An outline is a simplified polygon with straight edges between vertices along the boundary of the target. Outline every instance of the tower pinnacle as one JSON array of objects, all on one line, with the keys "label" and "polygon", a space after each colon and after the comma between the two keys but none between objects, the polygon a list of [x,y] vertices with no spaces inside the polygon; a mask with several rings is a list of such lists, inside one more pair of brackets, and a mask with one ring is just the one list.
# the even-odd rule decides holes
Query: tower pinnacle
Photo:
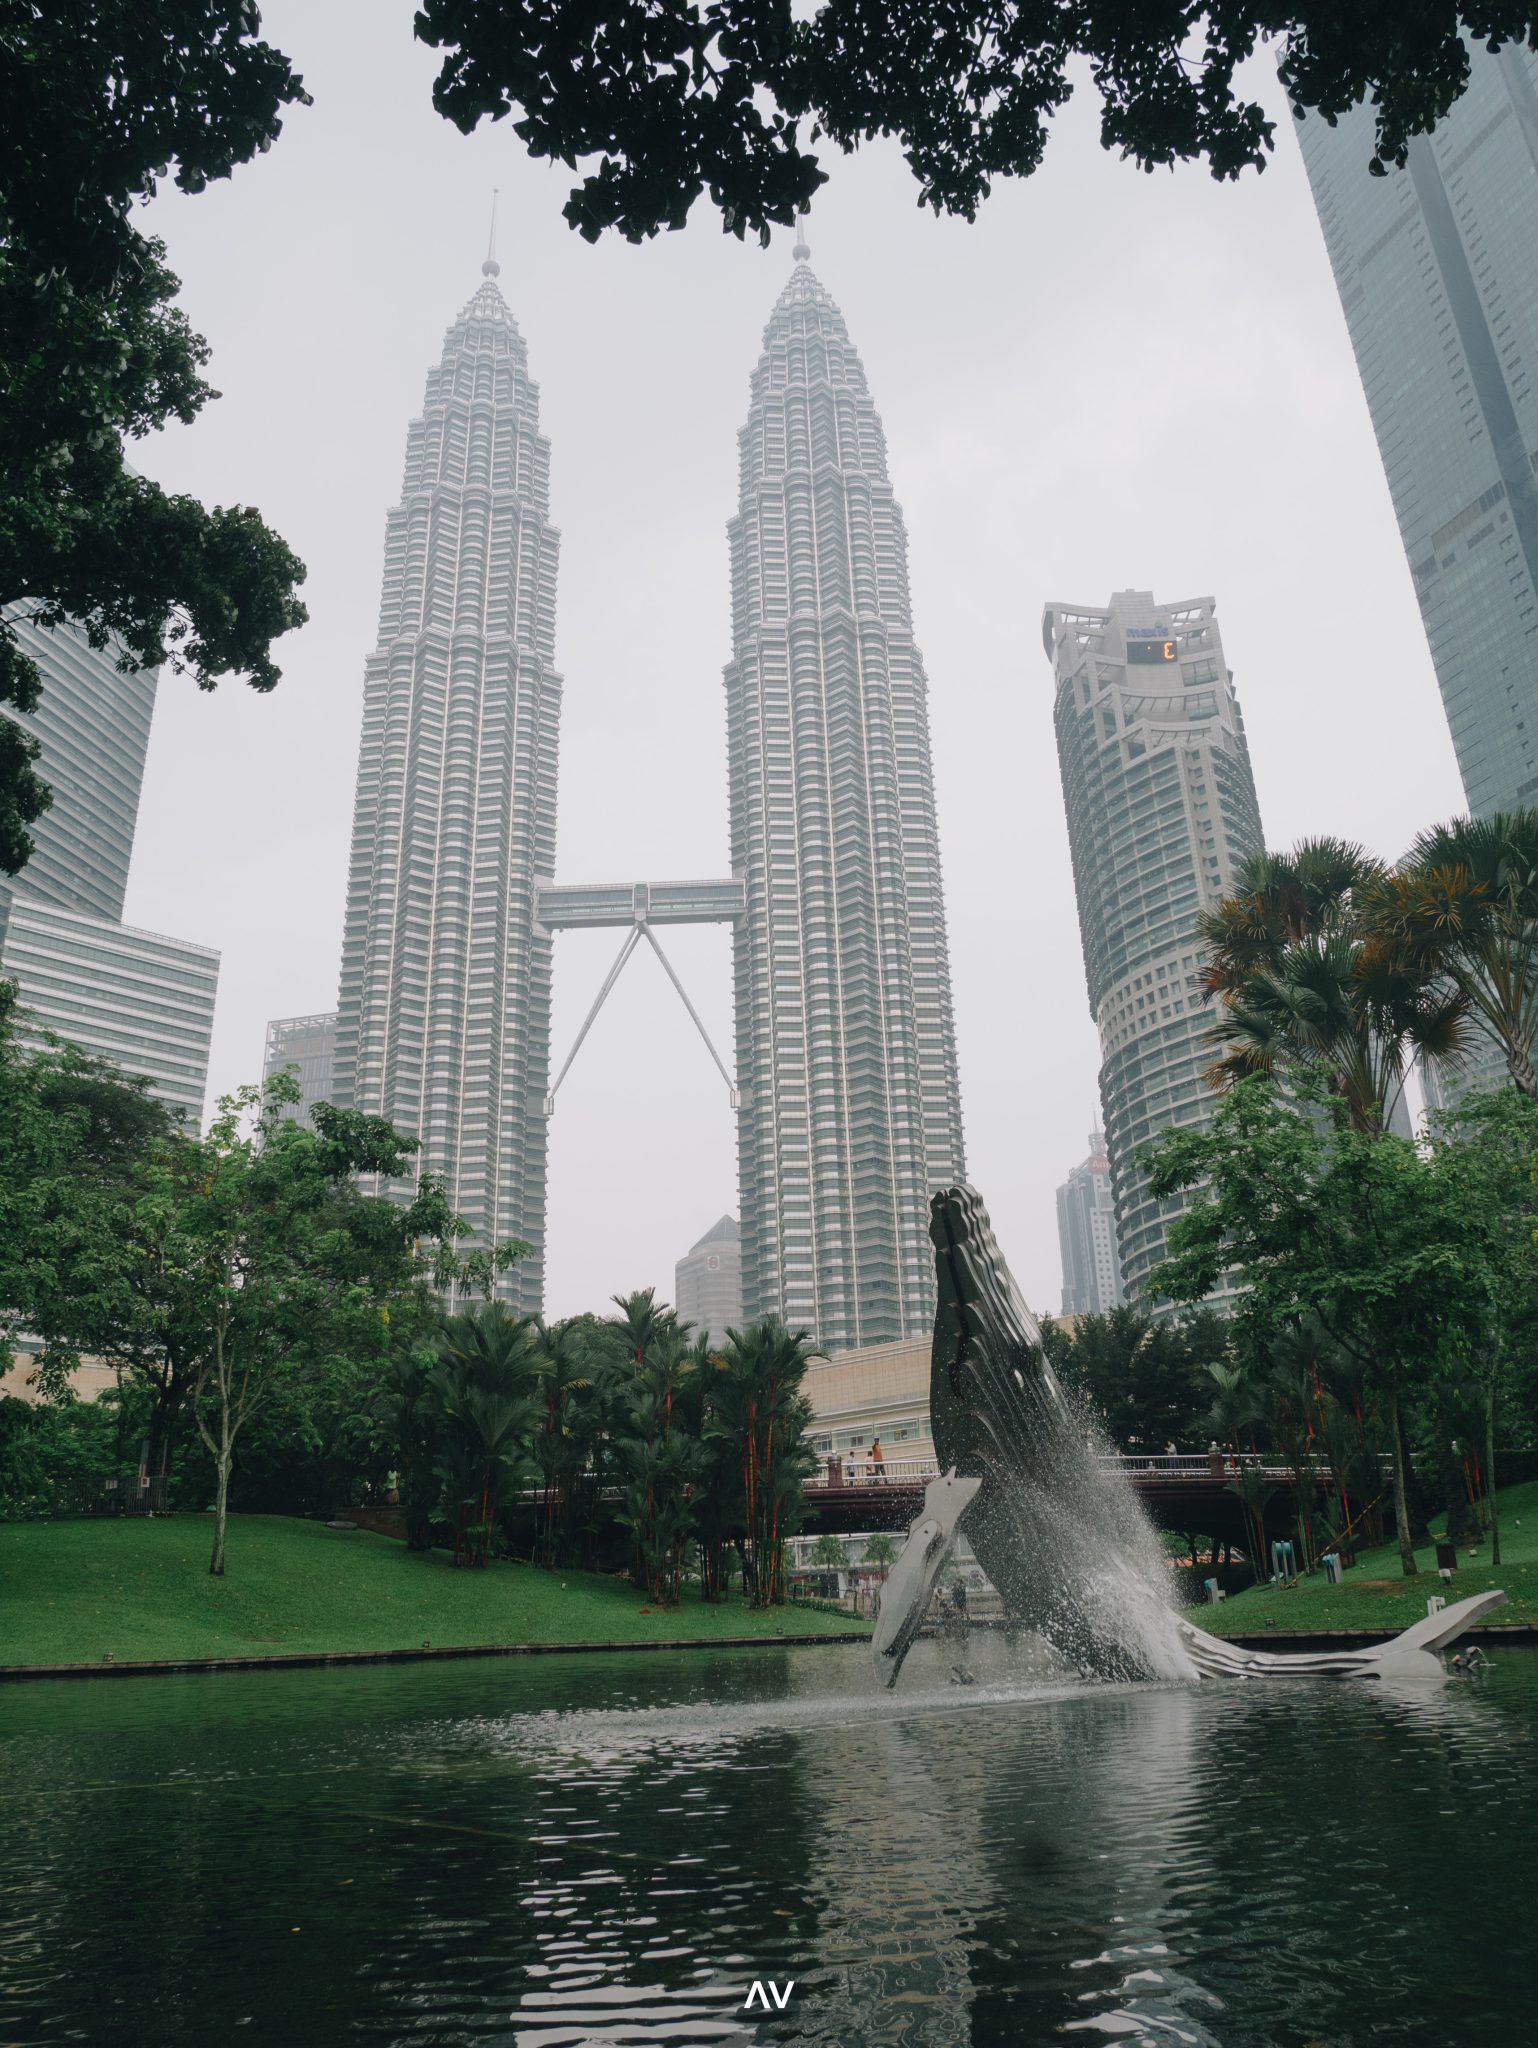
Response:
[{"label": "tower pinnacle", "polygon": [[799,264],[809,261],[810,251],[806,239],[807,216],[804,211],[798,214],[796,227],[797,237],[793,250],[793,260]]},{"label": "tower pinnacle", "polygon": [[500,273],[500,265],[496,258],[495,249],[496,221],[498,188],[493,188],[493,198],[487,256],[481,267],[483,276],[495,279]]}]

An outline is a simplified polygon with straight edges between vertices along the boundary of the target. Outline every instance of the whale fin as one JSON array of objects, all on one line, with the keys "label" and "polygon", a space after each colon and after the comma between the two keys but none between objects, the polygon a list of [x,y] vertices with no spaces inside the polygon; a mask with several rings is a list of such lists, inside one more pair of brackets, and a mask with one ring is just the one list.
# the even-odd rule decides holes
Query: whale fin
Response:
[{"label": "whale fin", "polygon": [[981,1486],[981,1478],[959,1477],[954,1468],[927,1483],[923,1508],[911,1527],[905,1545],[882,1586],[872,1637],[872,1652],[877,1674],[887,1688],[894,1686],[904,1659],[923,1622],[938,1575],[954,1549],[961,1519]]}]

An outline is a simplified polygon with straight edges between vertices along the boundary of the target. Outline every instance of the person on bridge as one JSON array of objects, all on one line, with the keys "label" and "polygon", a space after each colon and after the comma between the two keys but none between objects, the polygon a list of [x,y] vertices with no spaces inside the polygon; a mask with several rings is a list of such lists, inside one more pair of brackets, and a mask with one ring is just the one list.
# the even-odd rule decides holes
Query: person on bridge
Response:
[{"label": "person on bridge", "polygon": [[884,1467],[884,1455],[878,1436],[873,1438],[869,1458],[871,1483],[884,1483],[886,1478]]},{"label": "person on bridge", "polygon": [[844,1482],[847,1487],[853,1488],[856,1483],[856,1468],[853,1447],[846,1450],[844,1462]]}]

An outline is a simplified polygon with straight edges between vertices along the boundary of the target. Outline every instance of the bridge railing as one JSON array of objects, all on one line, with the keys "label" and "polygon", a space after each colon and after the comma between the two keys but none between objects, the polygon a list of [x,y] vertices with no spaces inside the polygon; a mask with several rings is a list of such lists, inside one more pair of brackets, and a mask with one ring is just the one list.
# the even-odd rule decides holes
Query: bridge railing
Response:
[{"label": "bridge railing", "polygon": [[874,1485],[924,1485],[938,1474],[940,1467],[932,1454],[906,1458],[885,1457],[879,1465],[873,1465],[862,1452],[856,1455],[851,1466],[830,1454],[821,1460],[817,1469],[805,1482],[809,1490],[837,1490],[849,1487],[858,1489]]},{"label": "bridge railing", "polygon": [[[1240,1469],[1257,1471],[1265,1482],[1292,1484],[1295,1474],[1292,1466],[1243,1455],[1218,1454],[1106,1454],[1098,1455],[1099,1464],[1122,1470],[1149,1484],[1224,1481],[1232,1479]],[[933,1454],[910,1457],[885,1457],[880,1465],[873,1465],[864,1453],[857,1453],[851,1462],[828,1454],[805,1483],[809,1491],[822,1491],[882,1485],[922,1486],[937,1475],[941,1467]],[[1327,1481],[1331,1475],[1327,1464],[1317,1460],[1304,1469]]]}]

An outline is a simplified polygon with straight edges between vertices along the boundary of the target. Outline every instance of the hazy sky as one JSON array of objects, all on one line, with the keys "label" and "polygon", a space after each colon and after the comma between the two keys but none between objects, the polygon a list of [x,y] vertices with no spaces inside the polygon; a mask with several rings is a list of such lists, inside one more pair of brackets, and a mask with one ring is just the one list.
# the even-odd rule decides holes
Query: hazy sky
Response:
[{"label": "hazy sky", "polygon": [[[1428,821],[1462,808],[1461,787],[1363,399],[1285,104],[1264,62],[1253,79],[1280,119],[1277,151],[1265,175],[1219,186],[1197,168],[1148,177],[1100,151],[1089,86],[1058,122],[1042,173],[997,191],[974,226],[923,213],[894,146],[835,161],[811,216],[812,266],[840,304],[867,369],[910,537],[915,626],[929,675],[969,1169],[1033,1307],[1057,1309],[1061,1282],[1053,1195],[1096,1118],[1097,1044],[1086,1001],[1039,619],[1047,599],[1102,604],[1114,588],[1151,588],[1162,601],[1213,594],[1245,715],[1268,842],[1339,831],[1392,856]],[[562,531],[556,650],[564,681],[558,874],[563,880],[687,877],[728,871],[723,668],[730,650],[725,522],[735,508],[736,444],[765,319],[791,268],[789,233],[767,253],[724,236],[712,214],[645,247],[583,243],[560,218],[569,174],[531,162],[506,123],[464,139],[431,110],[435,57],[411,39],[412,0],[273,0],[263,24],[314,93],[268,155],[192,201],[171,194],[152,209],[224,396],[193,426],[140,445],[134,460],[168,486],[258,507],[308,562],[311,624],[276,648],[285,678],[274,695],[162,682],[128,900],[128,920],[222,949],[211,1094],[258,1076],[266,1019],[334,1007],[365,654],[374,642],[385,512],[399,495],[406,430],[450,321],[478,284],[491,187],[501,188],[500,281],[528,343],[552,451],[554,515]],[[552,1125],[547,1312],[563,1315],[653,1280],[670,1294],[674,1260],[737,1198],[733,1125],[722,1084],[655,961],[641,949],[577,1060]],[[723,927],[663,934],[707,1026],[730,1058],[729,936]],[[560,1064],[618,941],[606,933],[557,937],[553,1058]]]}]

